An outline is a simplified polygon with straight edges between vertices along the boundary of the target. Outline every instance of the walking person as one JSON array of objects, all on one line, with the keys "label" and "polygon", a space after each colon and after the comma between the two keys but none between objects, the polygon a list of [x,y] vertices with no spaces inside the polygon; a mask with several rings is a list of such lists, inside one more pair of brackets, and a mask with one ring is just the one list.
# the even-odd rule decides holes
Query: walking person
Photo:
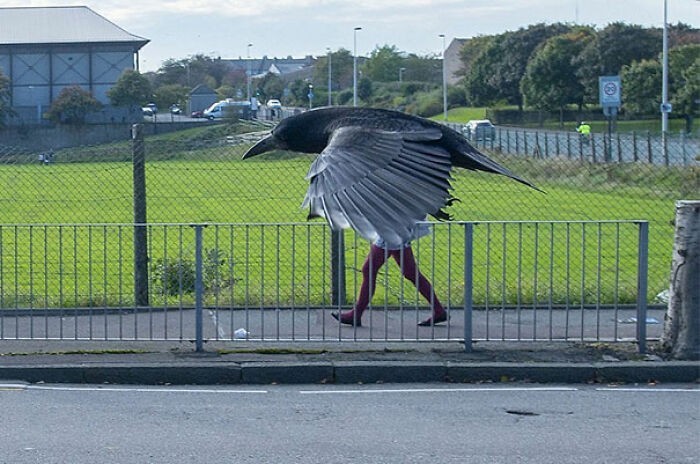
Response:
[{"label": "walking person", "polygon": [[[353,309],[341,313],[332,311],[331,315],[342,324],[361,326],[361,318],[364,311],[368,306],[375,292],[378,273],[388,257],[392,257],[400,267],[403,277],[410,281],[418,288],[419,292],[431,305],[432,312],[430,317],[418,323],[419,326],[431,326],[448,320],[448,315],[434,291],[430,282],[419,270],[414,257],[410,241],[406,242],[399,246],[389,246],[381,237],[371,244],[369,253],[362,267],[363,278],[359,294]],[[425,235],[431,231],[427,224],[422,223],[415,226],[419,234],[414,233],[415,238]]]}]

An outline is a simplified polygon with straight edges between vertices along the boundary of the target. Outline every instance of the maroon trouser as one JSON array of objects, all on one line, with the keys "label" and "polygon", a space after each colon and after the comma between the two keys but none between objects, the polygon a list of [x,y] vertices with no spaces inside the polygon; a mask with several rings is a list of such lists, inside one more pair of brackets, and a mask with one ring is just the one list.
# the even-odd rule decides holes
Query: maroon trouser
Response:
[{"label": "maroon trouser", "polygon": [[420,293],[432,306],[434,316],[440,315],[445,312],[430,283],[426,277],[418,270],[412,250],[413,249],[409,246],[396,250],[386,250],[373,244],[372,243],[370,251],[363,265],[362,270],[363,279],[358,297],[354,309],[356,313],[355,317],[360,318],[364,310],[367,308],[376,288],[376,282],[379,271],[381,267],[385,262],[387,256],[392,257],[399,266],[404,277],[413,283],[418,289]]}]

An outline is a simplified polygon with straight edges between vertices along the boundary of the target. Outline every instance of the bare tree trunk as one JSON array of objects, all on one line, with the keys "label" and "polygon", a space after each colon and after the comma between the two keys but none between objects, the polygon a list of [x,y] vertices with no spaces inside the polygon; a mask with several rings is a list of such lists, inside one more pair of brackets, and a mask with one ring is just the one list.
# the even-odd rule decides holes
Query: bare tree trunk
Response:
[{"label": "bare tree trunk", "polygon": [[664,349],[670,353],[674,359],[700,359],[700,201],[678,201],[676,205],[675,234],[671,273],[669,301],[665,321],[664,331],[661,342]]}]

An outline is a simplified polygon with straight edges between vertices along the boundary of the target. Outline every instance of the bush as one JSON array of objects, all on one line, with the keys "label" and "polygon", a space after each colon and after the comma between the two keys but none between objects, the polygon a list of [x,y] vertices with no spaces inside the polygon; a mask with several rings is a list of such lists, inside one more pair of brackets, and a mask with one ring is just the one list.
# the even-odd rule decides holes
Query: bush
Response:
[{"label": "bush", "polygon": [[[196,276],[196,264],[194,258],[182,256],[175,258],[164,258],[155,260],[151,267],[151,279],[159,292],[168,296],[174,296],[182,294],[190,294],[195,292]],[[233,276],[233,261],[217,249],[211,249],[204,252],[202,267],[202,278],[204,290],[217,293],[233,284],[235,280]]]},{"label": "bush", "polygon": [[98,111],[102,107],[101,103],[94,98],[91,93],[76,85],[64,88],[52,104],[48,112],[49,119],[55,122],[77,125],[84,124],[87,114],[94,111]]}]

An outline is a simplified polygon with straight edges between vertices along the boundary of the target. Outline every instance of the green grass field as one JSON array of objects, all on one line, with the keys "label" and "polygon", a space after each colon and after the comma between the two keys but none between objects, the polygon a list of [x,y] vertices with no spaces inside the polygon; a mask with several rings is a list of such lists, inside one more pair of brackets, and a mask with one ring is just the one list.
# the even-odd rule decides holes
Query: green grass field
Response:
[{"label": "green grass field", "polygon": [[[89,228],[74,226],[55,228],[55,224],[132,223],[132,169],[129,143],[108,146],[59,151],[56,164],[46,166],[31,162],[0,165],[1,207],[0,218],[0,283],[1,307],[127,305],[132,302],[133,275],[131,228]],[[673,231],[672,223],[679,185],[696,182],[697,172],[658,167],[594,166],[562,161],[498,158],[507,166],[535,183],[547,193],[538,192],[502,177],[460,171],[454,173],[454,195],[462,200],[449,209],[457,221],[535,221],[640,220],[650,221],[649,298],[667,287]],[[540,302],[601,304],[634,302],[636,295],[636,225],[514,225],[480,224],[475,233],[475,301],[479,304],[507,304]],[[148,139],[147,183],[148,219],[150,223],[306,223],[306,212],[299,208],[308,183],[304,178],[311,156],[280,154],[240,161],[244,147],[196,143],[169,135]],[[209,298],[219,303],[266,305],[326,304],[328,295],[327,235],[322,226],[244,226],[208,228],[205,249],[217,259],[212,260]],[[420,265],[432,277],[439,293],[458,305],[463,291],[461,230],[439,225],[433,238],[419,241]],[[192,230],[186,226],[153,228],[149,253],[153,263],[172,267],[193,258]],[[348,234],[347,267],[350,299],[355,288],[366,245]],[[397,303],[402,283],[393,269],[376,293]],[[191,303],[191,295],[169,297],[161,282],[153,282],[154,303],[170,304]],[[36,224],[15,229],[10,224]]]}]

